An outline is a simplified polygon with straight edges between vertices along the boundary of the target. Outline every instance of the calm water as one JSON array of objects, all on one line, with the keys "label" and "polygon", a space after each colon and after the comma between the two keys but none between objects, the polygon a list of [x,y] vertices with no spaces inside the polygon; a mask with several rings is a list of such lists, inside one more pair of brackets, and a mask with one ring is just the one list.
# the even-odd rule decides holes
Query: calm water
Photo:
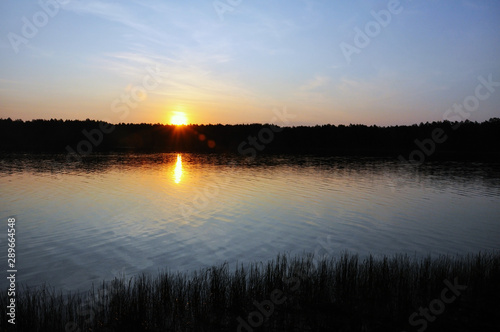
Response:
[{"label": "calm water", "polygon": [[[63,163],[65,156],[41,156],[25,155],[5,156],[0,159],[0,215],[4,224],[0,244],[2,261],[7,262],[6,220],[10,215],[17,218],[17,256],[18,282],[36,286],[44,282],[64,290],[86,289],[93,283],[123,275],[132,276],[141,272],[155,273],[159,270],[188,271],[225,261],[232,264],[273,258],[279,253],[314,252],[318,255],[336,255],[343,250],[364,254],[457,254],[500,249],[500,165],[478,163],[428,163],[418,169],[392,160],[303,157],[267,157],[251,161],[233,157],[184,154],[118,154],[93,157],[80,164]],[[5,278],[0,278],[0,289],[7,287]]]}]

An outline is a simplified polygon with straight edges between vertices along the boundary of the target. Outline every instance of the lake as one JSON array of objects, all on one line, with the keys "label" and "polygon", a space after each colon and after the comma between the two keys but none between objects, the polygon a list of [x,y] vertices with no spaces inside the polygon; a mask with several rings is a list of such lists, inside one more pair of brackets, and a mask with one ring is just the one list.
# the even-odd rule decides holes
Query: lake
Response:
[{"label": "lake", "polygon": [[[305,156],[261,156],[254,160],[228,155],[166,154],[140,154],[118,153],[92,156],[79,163],[64,163],[65,155],[41,155],[21,154],[5,155],[0,158],[0,214],[4,223],[0,244],[2,261],[7,262],[7,217],[16,217],[17,282],[31,286],[46,283],[64,291],[87,290],[90,285],[121,276],[131,277],[142,272],[173,271],[191,271],[226,261],[232,265],[275,258],[278,253],[300,254],[304,252],[334,256],[345,250],[358,254],[390,255],[403,252],[412,255],[466,254],[500,249],[500,164],[453,162],[427,163],[419,167],[402,164],[395,159],[340,158]],[[1,278],[0,289],[7,288],[6,278]]]}]

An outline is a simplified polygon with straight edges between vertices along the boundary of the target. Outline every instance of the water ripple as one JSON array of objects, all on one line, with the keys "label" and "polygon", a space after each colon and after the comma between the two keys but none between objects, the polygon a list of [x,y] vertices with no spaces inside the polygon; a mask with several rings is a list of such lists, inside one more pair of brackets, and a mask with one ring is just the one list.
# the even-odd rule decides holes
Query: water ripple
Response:
[{"label": "water ripple", "polygon": [[[499,249],[500,227],[500,174],[498,165],[457,163],[427,164],[417,169],[384,160],[304,157],[267,157],[250,162],[227,156],[183,154],[181,181],[175,181],[174,172],[177,158],[176,154],[155,154],[149,155],[118,154],[96,156],[80,164],[64,164],[64,156],[42,155],[7,156],[0,159],[0,210],[3,216],[17,216],[20,282],[35,285],[45,282],[67,289],[84,289],[91,283],[122,275],[131,276],[140,272],[155,272],[159,269],[191,270],[224,261],[241,263],[272,258],[279,252],[300,253],[304,251],[333,255],[346,249],[361,253],[390,254],[398,252],[419,253],[464,253],[472,251]],[[2,279],[0,289],[7,284]]]}]

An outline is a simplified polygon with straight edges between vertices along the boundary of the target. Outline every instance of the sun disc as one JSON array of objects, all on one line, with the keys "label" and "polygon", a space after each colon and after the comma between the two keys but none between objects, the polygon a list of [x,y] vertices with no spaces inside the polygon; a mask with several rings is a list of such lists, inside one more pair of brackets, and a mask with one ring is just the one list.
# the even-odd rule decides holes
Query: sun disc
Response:
[{"label": "sun disc", "polygon": [[175,112],[170,121],[172,125],[187,125],[188,121],[186,116],[185,113],[181,112]]}]

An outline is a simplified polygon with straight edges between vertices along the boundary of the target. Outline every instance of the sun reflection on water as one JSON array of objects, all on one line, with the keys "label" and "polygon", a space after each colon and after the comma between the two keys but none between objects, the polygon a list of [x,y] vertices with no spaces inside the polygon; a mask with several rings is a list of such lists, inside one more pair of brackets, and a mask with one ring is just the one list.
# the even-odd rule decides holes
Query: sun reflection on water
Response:
[{"label": "sun reflection on water", "polygon": [[180,154],[177,154],[177,160],[176,165],[174,171],[174,182],[177,184],[181,182],[183,169],[182,166],[182,158]]}]

